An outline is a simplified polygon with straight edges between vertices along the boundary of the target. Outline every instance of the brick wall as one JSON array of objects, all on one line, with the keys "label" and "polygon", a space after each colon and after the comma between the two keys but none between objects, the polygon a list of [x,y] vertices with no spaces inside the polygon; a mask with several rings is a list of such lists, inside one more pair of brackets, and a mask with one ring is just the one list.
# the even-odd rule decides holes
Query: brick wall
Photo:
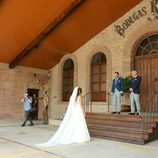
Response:
[{"label": "brick wall", "polygon": [[[24,67],[18,67],[14,69],[9,69],[7,64],[0,63],[0,119],[23,119],[24,114],[23,109],[23,104],[21,103],[21,99],[28,88],[40,89],[39,90],[39,95],[41,96],[43,92],[40,86],[36,83],[36,79],[34,79],[33,74],[35,73],[37,74],[37,78],[40,79],[43,85],[47,84],[48,81],[47,76],[47,71],[37,69],[33,69]],[[42,118],[42,110],[43,106],[42,101],[41,99],[39,102],[39,118]]]}]

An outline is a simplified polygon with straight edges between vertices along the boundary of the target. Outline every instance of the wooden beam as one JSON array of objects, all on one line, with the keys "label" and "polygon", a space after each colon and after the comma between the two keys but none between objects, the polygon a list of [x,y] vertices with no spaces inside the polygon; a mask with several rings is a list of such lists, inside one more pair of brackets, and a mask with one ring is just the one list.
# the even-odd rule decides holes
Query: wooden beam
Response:
[{"label": "wooden beam", "polygon": [[38,48],[38,47],[42,40],[44,40],[52,31],[68,17],[71,13],[81,5],[81,3],[85,1],[86,0],[76,0],[70,4],[68,8],[64,11],[50,24],[32,41],[28,44],[28,46],[23,49],[9,64],[9,68],[12,69],[16,67],[20,61],[24,59],[27,55],[31,53],[31,52],[34,48]]}]

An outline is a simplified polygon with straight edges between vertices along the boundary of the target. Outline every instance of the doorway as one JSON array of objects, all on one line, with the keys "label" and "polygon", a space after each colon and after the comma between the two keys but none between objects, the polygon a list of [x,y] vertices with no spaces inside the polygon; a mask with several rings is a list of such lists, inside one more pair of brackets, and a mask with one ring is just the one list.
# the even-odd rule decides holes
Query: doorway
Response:
[{"label": "doorway", "polygon": [[158,69],[158,34],[153,34],[148,36],[147,36],[143,39],[140,41],[135,50],[134,63],[134,69],[136,69],[142,78],[141,89],[141,99],[142,111],[148,111],[152,108],[153,113],[158,111]]}]

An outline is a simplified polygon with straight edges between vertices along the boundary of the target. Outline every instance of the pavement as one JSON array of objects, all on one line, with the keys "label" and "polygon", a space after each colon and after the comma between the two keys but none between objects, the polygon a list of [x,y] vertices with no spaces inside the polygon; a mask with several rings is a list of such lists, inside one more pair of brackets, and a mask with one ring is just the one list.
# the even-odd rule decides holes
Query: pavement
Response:
[{"label": "pavement", "polygon": [[113,141],[108,140],[98,139],[92,138],[91,142],[79,144],[75,144],[63,146],[54,147],[40,148],[35,146],[35,144],[42,143],[46,142],[55,132],[57,128],[50,125],[43,125],[42,122],[38,121],[35,122],[35,126],[28,126],[22,127],[20,126],[22,122],[13,120],[0,120],[0,158],[158,158],[158,140],[145,145],[136,145],[132,144]]}]

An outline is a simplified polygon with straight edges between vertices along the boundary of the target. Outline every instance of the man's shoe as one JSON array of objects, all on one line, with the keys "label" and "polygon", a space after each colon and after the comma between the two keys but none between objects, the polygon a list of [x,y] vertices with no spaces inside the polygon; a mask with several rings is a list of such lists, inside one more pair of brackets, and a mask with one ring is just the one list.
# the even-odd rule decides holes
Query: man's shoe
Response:
[{"label": "man's shoe", "polygon": [[24,127],[26,125],[22,124],[21,127]]},{"label": "man's shoe", "polygon": [[113,112],[110,114],[116,114],[118,112]]},{"label": "man's shoe", "polygon": [[121,114],[121,112],[116,113],[119,114]]},{"label": "man's shoe", "polygon": [[140,115],[140,112],[137,112],[136,115]]},{"label": "man's shoe", "polygon": [[135,113],[129,113],[129,115],[135,115]]},{"label": "man's shoe", "polygon": [[33,126],[35,124],[31,124],[28,126]]}]

